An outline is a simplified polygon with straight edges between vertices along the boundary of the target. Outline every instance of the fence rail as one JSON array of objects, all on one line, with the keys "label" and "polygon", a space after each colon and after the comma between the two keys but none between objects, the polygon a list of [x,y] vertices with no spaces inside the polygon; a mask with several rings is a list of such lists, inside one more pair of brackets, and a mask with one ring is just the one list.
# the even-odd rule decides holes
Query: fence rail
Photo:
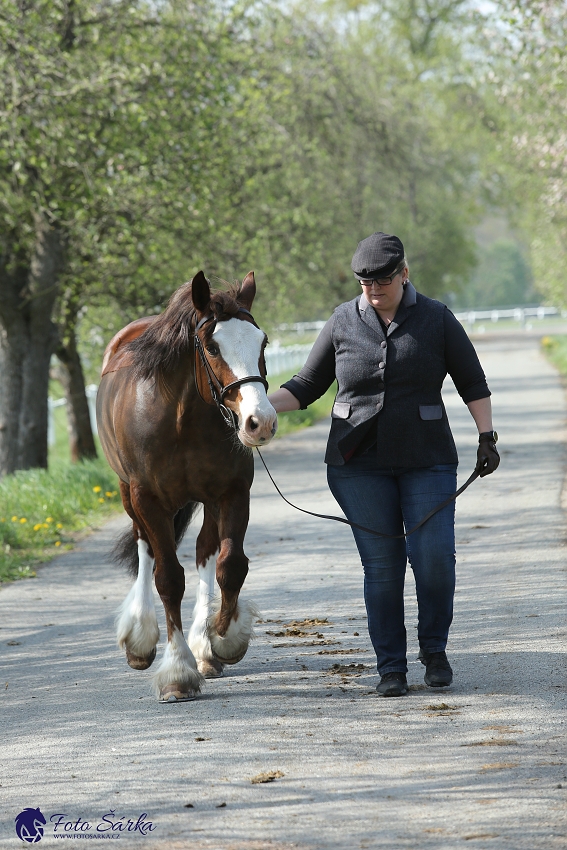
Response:
[{"label": "fence rail", "polygon": [[560,316],[567,317],[567,312],[554,307],[538,306],[532,307],[521,307],[493,310],[472,310],[464,312],[456,312],[456,318],[470,329],[480,321],[489,321],[493,323],[506,319],[511,319],[520,323],[520,327],[525,327],[527,318],[534,318],[540,320],[549,317]]}]

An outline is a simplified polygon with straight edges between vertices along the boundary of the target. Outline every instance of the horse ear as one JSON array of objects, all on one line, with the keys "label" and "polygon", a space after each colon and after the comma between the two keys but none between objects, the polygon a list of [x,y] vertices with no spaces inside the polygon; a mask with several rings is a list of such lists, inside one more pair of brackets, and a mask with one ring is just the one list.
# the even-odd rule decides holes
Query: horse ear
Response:
[{"label": "horse ear", "polygon": [[256,288],[254,272],[250,271],[245,277],[242,282],[238,296],[238,300],[246,309],[250,310],[256,293]]},{"label": "horse ear", "polygon": [[191,297],[194,307],[201,313],[205,312],[210,302],[211,295],[209,284],[202,270],[200,270],[193,278],[191,284]]}]

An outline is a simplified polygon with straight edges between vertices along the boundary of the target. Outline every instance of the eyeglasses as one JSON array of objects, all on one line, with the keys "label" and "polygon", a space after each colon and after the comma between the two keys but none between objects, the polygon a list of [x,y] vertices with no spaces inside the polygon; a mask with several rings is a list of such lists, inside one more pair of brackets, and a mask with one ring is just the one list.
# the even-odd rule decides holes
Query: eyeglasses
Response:
[{"label": "eyeglasses", "polygon": [[395,277],[396,277],[404,270],[400,269],[391,275],[383,278],[377,279],[361,280],[359,281],[362,286],[370,287],[374,284],[381,286],[387,286],[391,285]]}]

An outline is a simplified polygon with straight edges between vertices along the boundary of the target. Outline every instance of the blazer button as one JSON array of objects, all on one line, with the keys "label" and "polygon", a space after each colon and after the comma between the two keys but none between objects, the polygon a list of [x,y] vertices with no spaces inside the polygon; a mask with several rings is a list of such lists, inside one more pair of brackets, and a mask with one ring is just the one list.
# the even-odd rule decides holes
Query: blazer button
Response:
[{"label": "blazer button", "polygon": [[378,411],[382,410],[383,404],[382,402],[378,402],[376,405],[377,412]]},{"label": "blazer button", "polygon": [[385,349],[387,347],[387,343],[386,341],[382,341],[381,344],[380,343],[382,349]]},{"label": "blazer button", "polygon": [[386,362],[382,361],[379,364],[379,368],[382,369],[384,369],[386,364],[384,363]]}]

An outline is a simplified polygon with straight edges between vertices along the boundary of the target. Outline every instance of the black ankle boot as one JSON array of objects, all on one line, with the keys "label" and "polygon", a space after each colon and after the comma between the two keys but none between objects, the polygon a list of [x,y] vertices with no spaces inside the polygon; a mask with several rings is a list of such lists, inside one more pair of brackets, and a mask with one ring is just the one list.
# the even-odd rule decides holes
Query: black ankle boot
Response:
[{"label": "black ankle boot", "polygon": [[386,697],[398,697],[408,693],[408,688],[406,676],[404,673],[398,672],[390,672],[383,675],[376,689],[379,695]]},{"label": "black ankle boot", "polygon": [[429,653],[425,650],[421,649],[418,658],[426,667],[424,680],[427,685],[434,688],[447,687],[452,683],[453,677],[452,670],[447,658],[445,651]]}]

